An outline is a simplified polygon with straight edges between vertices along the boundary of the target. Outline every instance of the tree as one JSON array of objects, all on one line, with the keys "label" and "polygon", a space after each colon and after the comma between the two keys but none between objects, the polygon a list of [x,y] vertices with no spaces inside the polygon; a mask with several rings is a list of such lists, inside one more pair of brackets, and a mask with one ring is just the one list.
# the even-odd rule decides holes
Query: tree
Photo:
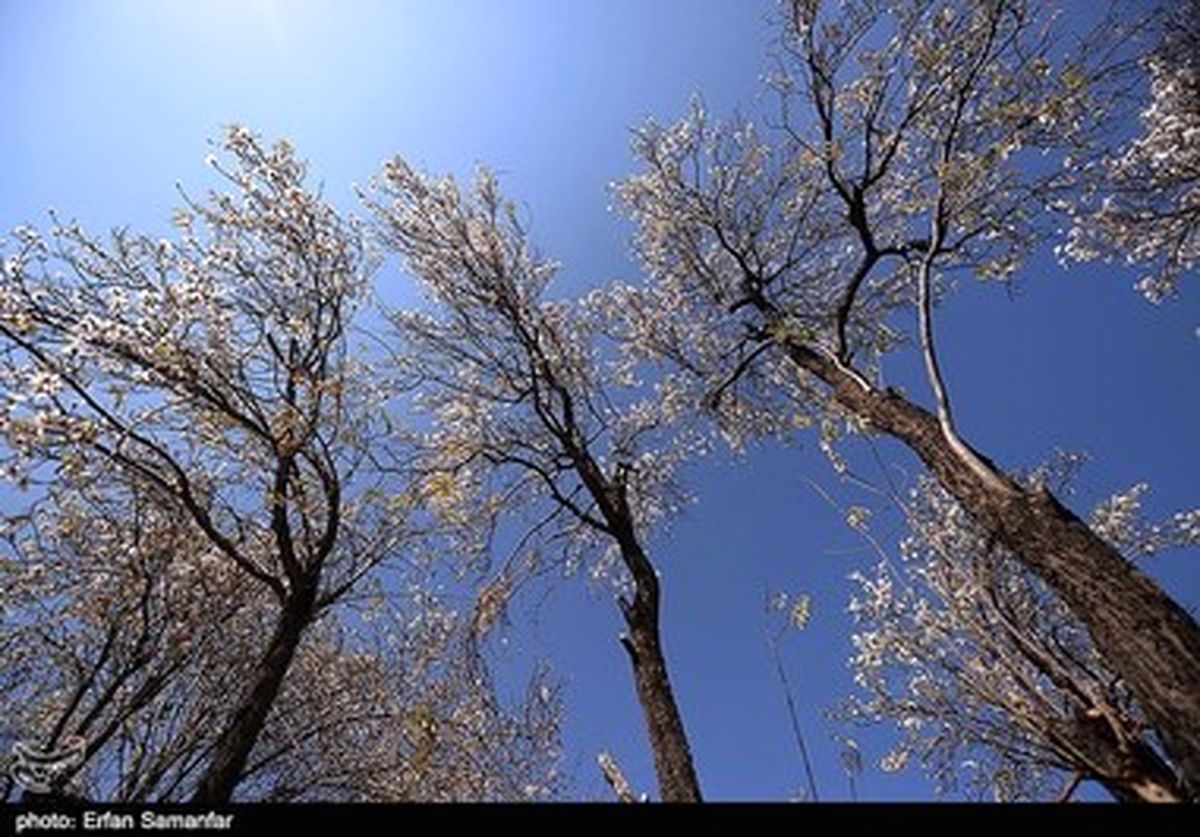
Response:
[{"label": "tree", "polygon": [[[71,752],[71,742],[78,742],[78,759],[50,761],[44,788],[27,775],[23,794],[130,803],[186,801],[204,772],[208,755],[237,705],[228,699],[253,674],[262,634],[270,629],[272,611],[259,590],[246,584],[178,510],[154,501],[153,490],[117,497],[110,477],[93,497],[60,486],[9,528],[12,556],[0,565],[6,581],[0,630],[4,676],[0,708],[13,748],[35,755]],[[391,584],[412,592],[387,595],[382,585],[343,618],[327,611],[308,628],[234,790],[238,800],[295,801],[532,800],[554,798],[562,788],[557,771],[561,711],[556,686],[542,670],[531,679],[524,699],[506,707],[499,699],[483,658],[471,609],[459,615],[430,593],[434,581],[419,567]],[[10,778],[28,771],[21,761],[5,765],[4,800],[23,789]]]},{"label": "tree", "polygon": [[434,582],[416,573],[406,579],[407,594],[374,594],[359,615],[367,619],[367,628],[350,628],[351,619],[321,619],[307,637],[239,785],[239,797],[277,802],[308,801],[381,802],[521,802],[555,800],[564,788],[559,770],[562,711],[558,686],[544,667],[535,670],[518,700],[502,701],[482,651],[476,609],[459,610],[431,592]]},{"label": "tree", "polygon": [[[1110,672],[1077,618],[1029,569],[995,544],[934,481],[925,476],[912,491],[905,510],[913,534],[902,543],[899,563],[883,556],[870,575],[854,574],[861,588],[850,607],[860,628],[853,638],[857,651],[851,661],[860,690],[849,702],[846,715],[861,722],[894,721],[902,738],[882,762],[886,770],[898,770],[911,758],[919,758],[944,791],[955,789],[964,763],[972,790],[1005,799],[1067,798],[1081,779],[1096,780],[1121,801],[1179,801],[1183,792],[1171,768],[1163,760],[1151,727],[1121,679]],[[1148,528],[1137,515],[1142,485],[1105,501],[1091,517],[1092,527],[1133,558],[1200,541],[1196,512],[1181,514],[1164,524]],[[1065,456],[1058,464],[1035,471],[1029,482],[1053,482],[1066,491],[1079,458]]]},{"label": "tree", "polygon": [[[11,742],[45,754],[62,750],[68,742],[79,742],[79,758],[69,765],[50,764],[50,774],[24,790],[111,800],[146,798],[157,787],[174,784],[180,764],[192,771],[229,711],[227,693],[247,671],[256,649],[247,621],[254,618],[254,590],[242,585],[178,513],[153,501],[153,490],[108,486],[55,487],[26,514],[9,517],[5,531],[9,552],[2,564],[5,581],[0,635],[3,639],[4,683],[0,701]],[[20,790],[10,782],[3,797]]]},{"label": "tree", "polygon": [[533,505],[542,510],[531,532],[545,543],[560,543],[571,560],[590,563],[594,572],[607,573],[618,565],[626,588],[617,599],[629,632],[621,639],[631,661],[663,801],[700,801],[700,792],[685,731],[668,675],[659,629],[660,582],[643,543],[650,528],[672,505],[671,477],[678,462],[692,451],[694,439],[667,431],[679,406],[669,380],[663,382],[655,396],[636,401],[605,372],[586,309],[543,298],[555,266],[535,254],[512,205],[503,200],[494,176],[483,170],[466,196],[451,179],[427,178],[398,158],[388,163],[374,193],[366,197],[384,244],[402,256],[433,304],[433,311],[403,311],[392,318],[399,338],[423,385],[421,404],[435,416],[427,442],[428,491],[456,509],[475,492],[476,520],[487,521],[502,509]]},{"label": "tree", "polygon": [[[49,240],[22,228],[0,276],[0,374],[6,396],[4,422],[9,470],[18,481],[37,481],[54,465],[65,482],[104,487],[107,473],[148,488],[206,544],[203,552],[264,596],[271,609],[249,622],[253,637],[229,637],[230,644],[249,642],[255,662],[242,680],[227,686],[238,694],[193,791],[196,802],[230,799],[309,627],[411,535],[403,502],[389,502],[373,483],[368,452],[388,437],[377,406],[382,397],[369,370],[348,354],[346,331],[370,271],[357,230],[304,187],[305,168],[285,142],[267,150],[247,129],[234,127],[223,144],[233,166],[211,161],[233,192],[212,194],[206,203],[191,201],[176,215],[177,243],[118,230],[107,245],[75,225],[57,223]],[[395,485],[395,499],[410,497],[404,486]]]},{"label": "tree", "polygon": [[1149,300],[1157,302],[1175,292],[1181,274],[1194,269],[1200,252],[1200,140],[1200,4],[1194,0],[1177,0],[1168,4],[1158,23],[1160,42],[1143,60],[1150,87],[1150,104],[1141,113],[1142,133],[1117,151],[1103,158],[1090,173],[1099,178],[1070,206],[1074,223],[1062,253],[1071,260],[1086,262],[1101,257],[1123,257],[1130,263],[1147,266],[1150,271],[1139,279],[1137,287]]},{"label": "tree", "polygon": [[[844,3],[837,15],[809,0],[786,3],[780,74],[773,81],[780,103],[778,124],[768,128],[770,141],[750,122],[713,126],[699,105],[673,128],[650,122],[637,133],[634,146],[643,170],[618,186],[619,199],[638,227],[636,247],[650,279],[648,287],[625,289],[621,328],[631,354],[668,361],[690,377],[693,397],[705,399],[734,435],[820,420],[827,445],[840,427],[892,436],[907,446],[986,535],[1044,582],[1084,625],[1108,668],[1123,679],[1159,736],[1190,797],[1200,788],[1200,631],[1192,617],[1045,487],[1023,485],[969,445],[957,430],[934,339],[933,312],[955,275],[969,270],[984,279],[1007,280],[1018,273],[1025,254],[1054,230],[1045,206],[1072,184],[1060,167],[1040,162],[1044,155],[1060,160],[1109,125],[1106,102],[1089,97],[1089,81],[1104,71],[1057,57],[1050,19],[1024,2]],[[907,340],[893,313],[916,311],[916,335],[936,408],[932,412],[878,380],[878,359]]]}]

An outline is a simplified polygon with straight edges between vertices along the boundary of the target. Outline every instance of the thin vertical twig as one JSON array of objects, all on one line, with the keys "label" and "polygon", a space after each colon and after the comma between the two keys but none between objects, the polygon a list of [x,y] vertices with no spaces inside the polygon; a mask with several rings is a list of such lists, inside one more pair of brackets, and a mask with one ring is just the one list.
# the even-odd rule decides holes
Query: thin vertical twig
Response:
[{"label": "thin vertical twig", "polygon": [[767,632],[766,637],[777,675],[784,693],[792,731],[800,753],[813,802],[819,802],[819,795],[808,751],[801,727],[792,689],[789,681],[778,650],[777,637]]}]

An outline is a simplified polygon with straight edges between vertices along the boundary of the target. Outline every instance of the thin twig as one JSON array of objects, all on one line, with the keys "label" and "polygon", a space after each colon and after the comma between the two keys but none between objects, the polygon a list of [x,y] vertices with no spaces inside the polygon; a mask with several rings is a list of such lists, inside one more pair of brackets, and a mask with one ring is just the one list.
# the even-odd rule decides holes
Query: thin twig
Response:
[{"label": "thin twig", "polygon": [[785,696],[792,731],[800,753],[812,799],[815,803],[819,801],[819,794],[807,748],[800,723],[792,689],[779,653],[777,638],[768,631],[766,635],[767,643],[771,653],[777,675]]}]

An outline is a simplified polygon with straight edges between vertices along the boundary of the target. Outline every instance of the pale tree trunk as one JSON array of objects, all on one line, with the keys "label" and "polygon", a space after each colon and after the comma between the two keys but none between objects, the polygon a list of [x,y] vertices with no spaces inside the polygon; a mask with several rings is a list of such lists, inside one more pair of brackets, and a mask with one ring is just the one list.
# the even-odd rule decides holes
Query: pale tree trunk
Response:
[{"label": "pale tree trunk", "polygon": [[[1195,620],[1157,585],[1046,490],[1023,487],[997,471],[989,480],[955,451],[932,414],[893,391],[867,387],[846,369],[801,342],[788,340],[784,346],[792,361],[830,386],[837,405],[908,446],[977,523],[1040,578],[1064,601],[1086,628],[1107,666],[1124,680],[1161,739],[1185,787],[1184,793],[1194,800],[1200,790],[1200,631]],[[977,459],[992,467],[983,456]]]}]

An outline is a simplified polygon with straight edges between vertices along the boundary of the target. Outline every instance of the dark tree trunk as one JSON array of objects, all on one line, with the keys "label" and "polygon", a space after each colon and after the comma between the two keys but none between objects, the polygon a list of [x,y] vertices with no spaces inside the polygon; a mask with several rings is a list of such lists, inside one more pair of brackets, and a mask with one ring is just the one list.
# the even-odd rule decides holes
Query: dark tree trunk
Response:
[{"label": "dark tree trunk", "polygon": [[192,803],[226,803],[230,800],[280,689],[307,626],[313,615],[315,590],[292,591],[285,601],[270,642],[255,670],[253,680],[217,741],[212,758],[192,797]]},{"label": "dark tree trunk", "polygon": [[572,446],[571,454],[577,472],[602,513],[609,535],[616,540],[624,564],[634,581],[635,589],[632,601],[620,598],[619,603],[630,633],[621,640],[630,657],[638,696],[646,723],[654,759],[661,800],[665,802],[701,802],[702,797],[681,715],[674,697],[661,647],[659,626],[660,588],[656,572],[637,535],[621,472],[612,480],[604,473],[582,444]]},{"label": "dark tree trunk", "polygon": [[[621,641],[629,655],[653,753],[661,799],[665,802],[701,802],[702,798],[685,729],[674,697],[661,647],[659,627],[659,586],[652,570],[648,582],[640,578],[636,580],[636,593],[632,602],[621,600],[622,612],[630,632]],[[648,560],[635,545],[635,553],[624,558],[627,566],[642,563],[649,568]]]},{"label": "dark tree trunk", "polygon": [[867,389],[829,359],[801,343],[789,342],[785,347],[792,361],[830,386],[837,404],[908,446],[966,511],[1058,594],[1087,629],[1107,665],[1125,681],[1161,739],[1191,799],[1200,794],[1200,631],[1194,619],[1151,580],[1065,507],[1047,490],[1030,490],[1003,476],[1000,484],[984,479],[952,449],[934,416],[892,390]]},{"label": "dark tree trunk", "polygon": [[1178,802],[1184,798],[1184,791],[1169,768],[1154,751],[1141,742],[1132,742],[1128,752],[1119,754],[1118,768],[1096,778],[1115,800],[1125,803],[1155,803]]},{"label": "dark tree trunk", "polygon": [[1102,716],[1080,712],[1072,719],[1045,731],[1060,752],[1066,752],[1078,771],[1077,778],[1093,778],[1117,801],[1125,803],[1177,802],[1184,800],[1185,793],[1173,771],[1155,750],[1141,739],[1127,737],[1122,730],[1117,730]]}]

